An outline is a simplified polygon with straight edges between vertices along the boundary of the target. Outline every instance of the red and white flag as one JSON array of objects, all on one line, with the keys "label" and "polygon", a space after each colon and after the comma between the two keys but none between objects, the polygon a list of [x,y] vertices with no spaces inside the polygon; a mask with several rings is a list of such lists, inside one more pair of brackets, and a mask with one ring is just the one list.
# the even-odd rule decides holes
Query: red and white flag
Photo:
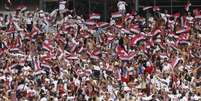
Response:
[{"label": "red and white flag", "polygon": [[179,63],[179,59],[180,61],[181,59],[177,57],[178,58],[173,59],[171,63],[171,64],[173,68]]},{"label": "red and white flag", "polygon": [[79,58],[77,54],[71,54],[65,57],[67,58],[65,59],[70,60],[78,60]]},{"label": "red and white flag", "polygon": [[138,25],[132,25],[130,26],[129,27],[131,32],[133,32],[139,34],[141,32]]},{"label": "red and white flag", "polygon": [[199,9],[195,9],[194,11],[195,15],[196,20],[197,19],[201,19],[201,13]]},{"label": "red and white flag", "polygon": [[188,11],[189,11],[189,9],[191,5],[191,3],[189,1],[185,6],[185,10]]},{"label": "red and white flag", "polygon": [[11,6],[11,3],[12,5],[11,0],[7,0],[7,1]]},{"label": "red and white flag", "polygon": [[177,31],[176,30],[176,34],[186,33],[190,32],[191,28],[189,27],[181,29]]},{"label": "red and white flag", "polygon": [[190,41],[186,40],[177,40],[177,45],[186,45],[190,46],[191,42],[190,44]]},{"label": "red and white flag", "polygon": [[132,36],[130,43],[131,46],[135,46],[138,42],[145,39],[143,35],[137,35],[133,37]]},{"label": "red and white flag", "polygon": [[85,30],[81,30],[80,33],[81,36],[85,38],[89,38],[91,33],[90,32]]},{"label": "red and white flag", "polygon": [[118,18],[122,17],[122,14],[118,12],[114,12],[113,14],[112,12],[112,18]]},{"label": "red and white flag", "polygon": [[195,18],[197,19],[201,19],[201,15],[196,15]]},{"label": "red and white flag", "polygon": [[172,15],[175,17],[176,17],[176,19],[180,17],[181,14],[178,12]]},{"label": "red and white flag", "polygon": [[153,8],[152,6],[145,6],[147,7],[143,7],[143,11]]},{"label": "red and white flag", "polygon": [[109,43],[113,42],[113,40],[117,37],[114,35],[108,35],[107,38],[107,42]]},{"label": "red and white flag", "polygon": [[134,58],[135,54],[134,52],[129,52],[127,53],[123,47],[119,46],[117,46],[115,50],[117,55],[119,58],[119,59],[124,60],[130,60]]},{"label": "red and white flag", "polygon": [[99,13],[93,13],[89,15],[89,19],[94,20],[100,20],[101,16]]},{"label": "red and white flag", "polygon": [[105,22],[98,22],[97,25],[99,27],[104,28],[109,26],[109,23]]},{"label": "red and white flag", "polygon": [[53,44],[48,40],[45,40],[43,46],[43,48],[47,50],[47,51],[51,51],[55,48],[51,45]]},{"label": "red and white flag", "polygon": [[129,52],[125,55],[119,55],[119,59],[124,60],[131,60],[135,57],[135,53],[133,52]]},{"label": "red and white flag", "polygon": [[123,22],[121,21],[117,21],[115,26],[118,28],[122,28],[123,26]]},{"label": "red and white flag", "polygon": [[95,59],[99,59],[99,54],[101,54],[100,50],[98,49],[94,49],[96,50],[90,51],[87,52],[91,58]]},{"label": "red and white flag", "polygon": [[160,11],[160,10],[159,6],[154,6],[153,9],[153,11]]},{"label": "red and white flag", "polygon": [[145,34],[148,36],[155,36],[159,34],[160,32],[161,34],[161,30],[159,29],[157,29],[153,31]]},{"label": "red and white flag", "polygon": [[96,24],[97,23],[91,20],[87,20],[85,23],[87,24],[85,25],[91,26],[95,26]]},{"label": "red and white flag", "polygon": [[30,33],[31,35],[31,37],[33,37],[37,35],[40,31],[38,27],[37,29],[37,27],[33,25],[32,32]]},{"label": "red and white flag", "polygon": [[37,71],[41,69],[39,57],[35,57],[34,59],[33,57],[33,62],[35,71]]}]

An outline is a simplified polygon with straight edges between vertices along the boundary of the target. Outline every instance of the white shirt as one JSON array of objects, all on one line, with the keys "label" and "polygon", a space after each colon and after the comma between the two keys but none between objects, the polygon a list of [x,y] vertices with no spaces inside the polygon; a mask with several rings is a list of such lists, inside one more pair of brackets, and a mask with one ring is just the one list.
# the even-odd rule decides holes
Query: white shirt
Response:
[{"label": "white shirt", "polygon": [[167,63],[163,65],[163,71],[165,72],[169,72],[170,71],[172,67],[171,64]]},{"label": "white shirt", "polygon": [[112,85],[108,85],[107,88],[108,92],[111,92],[109,93],[113,92],[113,86]]},{"label": "white shirt", "polygon": [[49,100],[45,97],[44,97],[39,101],[47,101]]},{"label": "white shirt", "polygon": [[76,86],[80,86],[80,80],[76,79],[75,78],[74,82]]},{"label": "white shirt", "polygon": [[28,23],[26,24],[31,24],[32,20],[32,18],[27,18],[26,22]]}]

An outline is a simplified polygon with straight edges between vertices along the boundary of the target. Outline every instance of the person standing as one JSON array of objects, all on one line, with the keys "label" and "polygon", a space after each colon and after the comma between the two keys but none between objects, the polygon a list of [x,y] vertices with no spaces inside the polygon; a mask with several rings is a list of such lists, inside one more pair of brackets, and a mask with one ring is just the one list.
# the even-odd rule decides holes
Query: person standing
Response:
[{"label": "person standing", "polygon": [[126,13],[126,9],[127,3],[123,0],[119,0],[117,4],[118,9],[119,13],[121,13],[123,15],[127,14]]}]

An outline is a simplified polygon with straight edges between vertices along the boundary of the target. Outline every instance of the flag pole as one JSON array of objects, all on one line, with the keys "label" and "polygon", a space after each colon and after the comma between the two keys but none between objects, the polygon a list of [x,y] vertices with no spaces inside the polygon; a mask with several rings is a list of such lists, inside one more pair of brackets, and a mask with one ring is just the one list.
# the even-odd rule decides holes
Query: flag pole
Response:
[{"label": "flag pole", "polygon": [[104,19],[106,22],[107,18],[107,0],[104,0]]},{"label": "flag pole", "polygon": [[171,0],[171,15],[173,11],[172,10],[173,10],[172,7],[172,0]]},{"label": "flag pole", "polygon": [[73,7],[74,15],[76,15],[76,9],[75,4],[75,0],[73,0]]},{"label": "flag pole", "polygon": [[88,3],[89,3],[88,7],[89,15],[91,12],[91,0],[89,0]]},{"label": "flag pole", "polygon": [[138,6],[139,1],[137,0],[135,0],[135,8],[137,12],[138,10],[139,4]]}]

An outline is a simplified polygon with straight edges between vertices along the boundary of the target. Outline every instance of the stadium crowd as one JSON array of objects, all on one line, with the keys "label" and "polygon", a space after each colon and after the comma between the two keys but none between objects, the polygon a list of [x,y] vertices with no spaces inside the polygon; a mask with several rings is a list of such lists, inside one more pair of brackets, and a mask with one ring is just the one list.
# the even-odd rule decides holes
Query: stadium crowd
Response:
[{"label": "stadium crowd", "polygon": [[0,14],[0,78],[0,100],[3,101],[200,101],[201,99],[199,87],[201,83],[200,75],[201,59],[201,12],[198,8],[191,11],[187,11],[183,14],[178,13],[170,14],[166,9],[164,12],[157,7],[145,7],[141,12],[141,14],[137,12],[129,13],[120,9],[118,13],[113,13],[109,23],[100,21],[100,16],[96,14],[91,14],[89,20],[84,19],[80,16],[72,14],[72,12],[64,9],[57,9],[50,13],[45,12],[41,10],[31,11],[21,9],[17,9],[15,14],[6,15]]}]

